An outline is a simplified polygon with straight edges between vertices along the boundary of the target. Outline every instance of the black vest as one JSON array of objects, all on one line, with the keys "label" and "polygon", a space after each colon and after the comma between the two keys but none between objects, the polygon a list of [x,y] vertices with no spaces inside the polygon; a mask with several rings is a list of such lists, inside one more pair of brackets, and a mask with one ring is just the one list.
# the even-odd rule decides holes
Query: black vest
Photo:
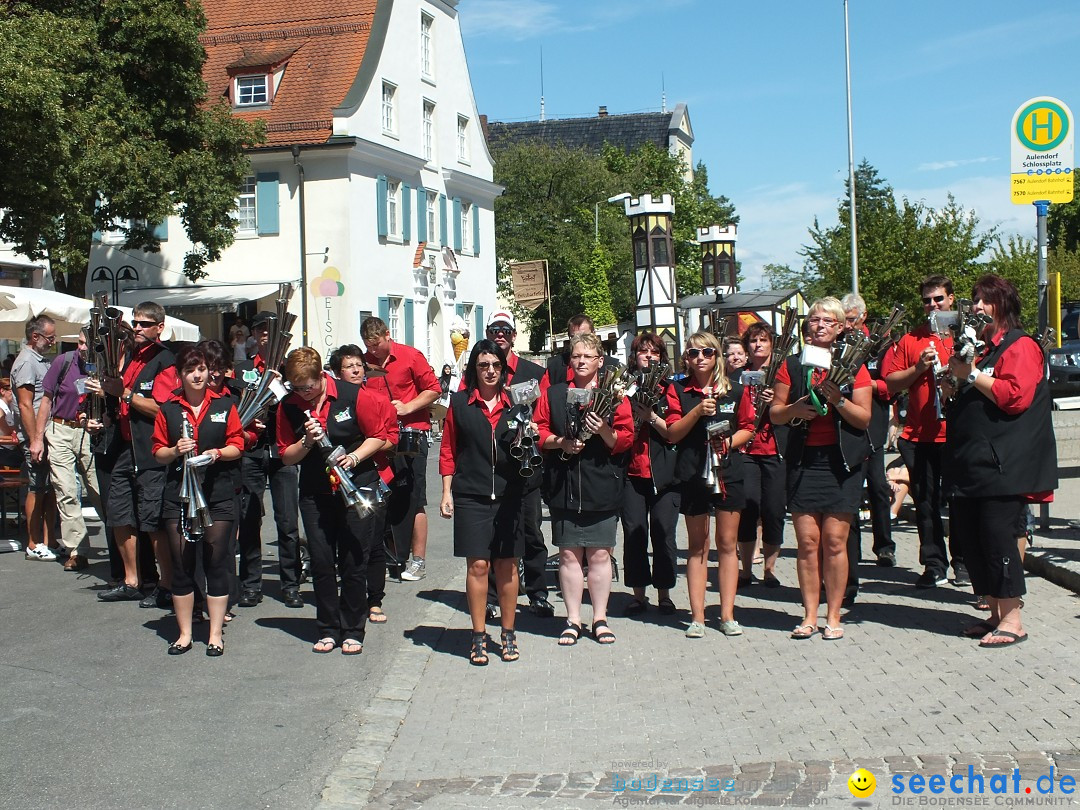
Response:
[{"label": "black vest", "polygon": [[[262,420],[265,425],[265,429],[259,436],[254,446],[249,450],[244,451],[246,455],[259,456],[264,456],[269,452],[271,458],[278,458],[276,435],[276,413],[279,403],[272,403],[266,415]],[[235,388],[241,392],[249,385],[256,385],[260,376],[255,368],[254,359],[251,359],[236,363],[234,370],[235,378],[234,382]],[[253,371],[255,378],[255,382],[245,381],[244,376],[246,372],[250,376]]]},{"label": "black vest", "polygon": [[[1058,486],[1056,444],[1052,421],[1052,402],[1045,374],[1039,379],[1031,406],[1018,415],[1007,415],[988,397],[968,385],[961,389],[949,409],[943,475],[945,490],[950,496],[971,497],[989,497],[1032,494],[1053,490]],[[1011,345],[1022,339],[1031,339],[1021,329],[1008,331],[997,348],[975,364],[981,369],[991,369]]]},{"label": "black vest", "polygon": [[[337,397],[330,403],[325,434],[333,447],[342,446],[347,453],[355,450],[368,438],[362,431],[356,419],[357,401],[360,390],[358,385],[335,379]],[[332,493],[327,469],[328,449],[316,446],[310,449],[300,463],[300,495],[316,495]],[[374,486],[379,476],[373,458],[367,458],[351,470],[351,479],[357,486],[368,487]],[[305,435],[303,426],[309,418],[305,410],[285,399],[281,405],[297,439]]]},{"label": "black vest", "polygon": [[[213,448],[220,449],[226,446],[228,414],[235,408],[231,396],[222,396],[205,402],[206,411],[196,429],[197,455]],[[200,469],[203,483],[203,492],[209,504],[230,500],[234,497],[239,486],[239,461],[219,461]],[[174,446],[183,434],[182,430],[185,419],[185,410],[178,402],[170,401],[159,405],[167,424],[168,446]],[[176,460],[166,466],[165,500],[173,505],[180,501],[180,486],[183,474],[184,456],[182,455]]]},{"label": "black vest", "polygon": [[[709,422],[730,421],[729,437],[738,430],[738,411],[743,392],[743,385],[734,383],[728,393],[717,398],[716,416],[700,418],[684,438],[677,445],[677,454],[674,473],[677,481],[686,484],[704,482],[703,474],[705,470],[707,437],[706,427]],[[674,383],[684,417],[704,399],[700,391],[687,389],[688,379]],[[742,454],[732,450],[724,459],[722,467],[725,482],[735,482],[743,480]]]},{"label": "black vest", "polygon": [[[577,512],[612,512],[620,508],[628,454],[612,455],[601,437],[593,435],[580,453],[563,462],[560,450],[546,451],[544,457],[543,496],[549,507]],[[546,393],[550,408],[550,431],[557,436],[566,437],[568,432],[567,392],[570,384],[563,382],[549,388]],[[629,407],[624,402],[617,407]]]},{"label": "black vest", "polygon": [[875,385],[874,392],[871,401],[871,417],[867,432],[868,439],[870,443],[870,452],[875,452],[886,445],[893,397],[888,397],[883,400],[877,394],[876,382],[881,379],[882,366],[885,356],[894,343],[887,341],[884,348],[865,365]]},{"label": "black vest", "polygon": [[[136,470],[158,468],[162,466],[154,457],[152,451],[152,441],[155,418],[142,415],[130,405],[128,409],[134,462]],[[152,398],[154,380],[157,375],[175,363],[174,353],[160,345],[159,351],[154,354],[135,379],[131,387],[133,394]]]},{"label": "black vest", "polygon": [[538,381],[542,380],[546,372],[544,368],[533,362],[518,356],[516,356],[517,364],[514,373],[508,378],[507,385],[523,382],[534,379]]},{"label": "black vest", "polygon": [[[870,453],[870,444],[866,431],[855,428],[842,419],[836,408],[830,408],[830,415],[836,424],[841,455],[845,469],[849,471],[862,464]],[[789,404],[807,395],[806,371],[797,355],[787,358],[787,370],[791,381],[788,399]],[[785,448],[783,451],[788,463],[797,465],[801,463],[809,422],[800,427],[789,429]]]},{"label": "black vest", "polygon": [[480,402],[469,404],[469,391],[454,392],[450,398],[450,409],[453,414],[455,444],[453,448],[455,467],[452,488],[453,494],[498,499],[507,494],[520,497],[529,483],[540,477],[538,471],[528,478],[520,476],[521,462],[509,455],[509,448],[516,434],[516,427],[511,425],[510,416],[517,411],[513,408],[504,408],[493,430]]}]

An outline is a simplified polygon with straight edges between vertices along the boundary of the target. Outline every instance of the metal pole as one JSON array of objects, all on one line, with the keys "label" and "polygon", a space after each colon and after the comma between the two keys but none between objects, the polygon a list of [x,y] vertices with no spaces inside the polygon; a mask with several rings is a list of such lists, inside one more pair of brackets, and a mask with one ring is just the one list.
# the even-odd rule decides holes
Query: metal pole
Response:
[{"label": "metal pole", "polygon": [[857,294],[859,289],[857,242],[856,201],[853,136],[851,84],[848,8],[848,0],[844,0],[844,14],[847,114],[849,178],[849,198],[850,216],[852,292]]},{"label": "metal pole", "polygon": [[1050,203],[1048,200],[1040,200],[1033,203],[1036,208],[1037,220],[1038,316],[1038,329],[1040,333],[1045,333],[1049,318],[1048,295],[1047,254],[1047,216]]},{"label": "metal pole", "polygon": [[309,292],[308,287],[306,251],[305,196],[305,176],[304,167],[299,159],[300,151],[299,147],[294,145],[292,151],[294,162],[298,169],[300,266],[301,274],[300,284],[301,288],[301,299],[302,345],[307,346],[309,330],[308,305]]}]

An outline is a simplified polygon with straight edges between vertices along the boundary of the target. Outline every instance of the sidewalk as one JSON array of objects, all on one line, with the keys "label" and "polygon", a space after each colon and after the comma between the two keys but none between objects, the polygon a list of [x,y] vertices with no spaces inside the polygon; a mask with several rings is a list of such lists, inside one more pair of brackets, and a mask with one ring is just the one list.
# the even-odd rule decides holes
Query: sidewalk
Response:
[{"label": "sidewalk", "polygon": [[[852,801],[845,782],[854,769],[866,766],[879,780],[873,806],[888,804],[888,773],[935,773],[1021,769],[1034,777],[1049,770],[1080,775],[1080,644],[1076,639],[1077,595],[1040,577],[1029,575],[1025,625],[1031,639],[1014,650],[985,650],[957,634],[983,615],[973,609],[972,592],[947,586],[918,592],[917,539],[913,524],[902,522],[897,530],[898,568],[861,565],[862,588],[857,603],[845,616],[846,638],[836,643],[788,639],[800,616],[790,525],[777,574],[786,587],[770,591],[756,584],[738,595],[735,613],[746,635],[729,639],[717,632],[718,600],[714,583],[708,595],[706,638],[684,639],[688,608],[684,578],[673,592],[679,615],[619,618],[629,594],[617,584],[610,612],[618,643],[605,648],[586,638],[570,650],[555,645],[562,619],[541,620],[519,611],[520,662],[505,665],[495,656],[485,669],[469,666],[463,568],[446,590],[419,592],[431,602],[422,624],[409,634],[414,646],[398,656],[376,698],[363,710],[357,741],[328,779],[321,807],[589,807],[602,803],[685,802],[787,804],[793,806]],[[1051,510],[1052,531],[1038,534],[1029,566],[1074,587],[1080,579],[1080,531],[1065,527],[1080,507],[1080,479],[1065,479]],[[684,779],[735,780],[703,792]],[[432,543],[449,543],[447,525],[432,523]],[[658,793],[665,778],[681,778],[681,792]],[[616,791],[635,778],[646,780],[639,792]]]}]

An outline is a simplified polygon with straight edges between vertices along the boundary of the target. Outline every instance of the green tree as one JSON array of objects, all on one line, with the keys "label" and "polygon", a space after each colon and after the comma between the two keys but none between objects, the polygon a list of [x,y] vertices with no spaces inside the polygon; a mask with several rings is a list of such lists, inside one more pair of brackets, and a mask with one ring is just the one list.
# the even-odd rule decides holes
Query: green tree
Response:
[{"label": "green tree", "polygon": [[[869,163],[863,161],[855,172],[859,278],[859,290],[871,312],[885,314],[897,303],[903,304],[909,313],[922,313],[918,283],[928,275],[941,274],[952,279],[958,292],[968,289],[984,268],[981,258],[994,241],[996,229],[981,232],[977,216],[961,207],[951,195],[943,209],[936,210],[919,201],[912,202],[905,198],[898,203],[892,189]],[[846,194],[838,203],[838,225],[824,229],[816,218],[810,232],[811,243],[802,248],[807,279],[803,292],[809,299],[824,294],[841,296],[851,289],[849,208]]]},{"label": "green tree", "polygon": [[201,70],[206,55],[198,39],[207,24],[199,3],[177,0],[13,0],[0,21],[0,161],[10,169],[0,176],[0,236],[33,260],[48,259],[56,289],[83,296],[93,231],[121,231],[126,249],[159,250],[152,226],[177,211],[193,246],[184,259],[184,273],[194,280],[206,274],[201,269],[233,241],[235,197],[249,165],[242,148],[262,140],[261,128],[234,118],[223,104],[209,104]]},{"label": "green tree", "polygon": [[[1025,327],[1034,332],[1038,326],[1038,293],[1037,248],[1034,240],[1011,234],[1007,239],[996,237],[983,271],[997,274],[1010,281],[1016,286],[1022,305],[1022,320]],[[971,292],[971,286],[955,289],[957,297],[968,297]]]},{"label": "green tree", "polygon": [[1047,216],[1047,228],[1048,246],[1052,249],[1063,249],[1069,251],[1077,251],[1080,247],[1080,168],[1074,171],[1074,193],[1073,200],[1067,203],[1055,203],[1050,205]]},{"label": "green tree", "polygon": [[611,263],[606,251],[600,243],[596,241],[588,262],[573,268],[570,275],[570,283],[582,290],[583,306],[581,310],[597,324],[609,324],[617,321],[612,307],[611,296],[608,281],[611,271]]}]

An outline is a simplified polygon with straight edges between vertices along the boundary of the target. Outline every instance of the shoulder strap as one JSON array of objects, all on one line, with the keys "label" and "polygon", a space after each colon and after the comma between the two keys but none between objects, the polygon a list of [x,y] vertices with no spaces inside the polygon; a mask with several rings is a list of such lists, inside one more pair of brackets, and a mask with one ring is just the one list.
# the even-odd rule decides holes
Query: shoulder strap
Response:
[{"label": "shoulder strap", "polygon": [[55,403],[57,394],[60,389],[68,371],[75,357],[76,352],[69,352],[66,359],[63,364],[57,381],[50,395],[51,400]]}]

